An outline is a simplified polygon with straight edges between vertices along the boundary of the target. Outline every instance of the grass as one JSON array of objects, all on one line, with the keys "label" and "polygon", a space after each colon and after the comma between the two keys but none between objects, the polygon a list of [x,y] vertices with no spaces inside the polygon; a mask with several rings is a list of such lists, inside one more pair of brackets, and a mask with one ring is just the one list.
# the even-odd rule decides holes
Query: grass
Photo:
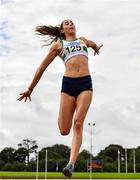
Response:
[{"label": "grass", "polygon": [[[93,179],[140,179],[140,173],[93,173]],[[1,171],[0,174],[0,178],[5,179],[10,179],[8,178],[14,179],[12,178],[18,179],[22,179],[27,178],[31,179],[35,179],[36,175],[36,173],[34,172],[13,172]],[[90,176],[90,174],[85,172],[77,172],[73,173],[72,179],[73,178],[84,179],[88,179]],[[65,178],[61,172],[48,172],[48,176],[47,177],[51,179],[55,179],[57,178],[61,179]],[[39,172],[38,177],[39,175],[39,179],[44,178],[45,176],[44,172]]]}]

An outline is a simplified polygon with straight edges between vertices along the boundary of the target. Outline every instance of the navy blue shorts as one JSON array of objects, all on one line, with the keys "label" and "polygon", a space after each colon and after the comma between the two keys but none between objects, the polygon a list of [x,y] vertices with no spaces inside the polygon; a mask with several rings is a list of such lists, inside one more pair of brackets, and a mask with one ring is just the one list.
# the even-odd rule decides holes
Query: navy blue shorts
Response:
[{"label": "navy blue shorts", "polygon": [[92,80],[90,75],[86,75],[88,76],[76,77],[71,77],[63,76],[62,83],[61,93],[62,92],[64,92],[72,96],[76,97],[82,92],[87,90],[91,90],[91,91],[93,90],[92,85]]}]

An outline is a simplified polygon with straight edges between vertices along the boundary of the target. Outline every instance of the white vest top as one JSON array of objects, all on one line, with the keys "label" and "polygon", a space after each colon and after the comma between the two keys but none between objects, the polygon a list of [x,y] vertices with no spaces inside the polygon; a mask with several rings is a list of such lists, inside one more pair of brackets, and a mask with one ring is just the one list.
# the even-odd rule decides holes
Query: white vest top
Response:
[{"label": "white vest top", "polygon": [[64,63],[70,59],[71,58],[75,56],[82,55],[88,57],[88,52],[86,44],[81,39],[77,39],[72,41],[62,40],[60,41],[62,45],[62,49],[60,53],[60,57],[61,57]]}]

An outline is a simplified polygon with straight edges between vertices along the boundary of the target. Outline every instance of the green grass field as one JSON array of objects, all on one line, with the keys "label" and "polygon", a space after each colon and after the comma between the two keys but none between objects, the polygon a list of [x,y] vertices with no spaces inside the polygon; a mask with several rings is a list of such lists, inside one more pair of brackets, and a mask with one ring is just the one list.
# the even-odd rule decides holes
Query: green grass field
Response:
[{"label": "green grass field", "polygon": [[[132,173],[93,173],[93,179],[140,179],[140,173],[134,173],[136,174]],[[35,179],[36,175],[36,173],[34,172],[8,172],[4,171],[6,172],[0,172],[0,178],[5,179],[11,179],[9,178],[14,179],[12,178],[22,179],[27,178],[31,179]],[[75,172],[75,174],[74,172],[72,178],[84,179],[88,179],[90,176],[90,174],[89,173],[79,172],[80,173]],[[65,178],[61,172],[48,172],[48,176],[47,177],[51,179],[55,179],[59,178],[61,179]],[[39,179],[44,178],[45,176],[44,172],[39,172]]]}]

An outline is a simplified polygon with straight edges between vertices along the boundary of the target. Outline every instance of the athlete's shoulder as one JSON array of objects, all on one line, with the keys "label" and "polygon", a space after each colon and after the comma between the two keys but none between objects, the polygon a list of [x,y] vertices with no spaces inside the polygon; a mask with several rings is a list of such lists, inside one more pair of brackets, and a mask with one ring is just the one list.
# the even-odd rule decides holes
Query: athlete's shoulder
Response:
[{"label": "athlete's shoulder", "polygon": [[62,49],[62,45],[60,41],[61,40],[58,40],[54,42],[53,43],[51,47],[51,49],[58,51],[60,51]]},{"label": "athlete's shoulder", "polygon": [[87,46],[88,41],[85,37],[84,38],[83,36],[78,39],[82,40]]}]

